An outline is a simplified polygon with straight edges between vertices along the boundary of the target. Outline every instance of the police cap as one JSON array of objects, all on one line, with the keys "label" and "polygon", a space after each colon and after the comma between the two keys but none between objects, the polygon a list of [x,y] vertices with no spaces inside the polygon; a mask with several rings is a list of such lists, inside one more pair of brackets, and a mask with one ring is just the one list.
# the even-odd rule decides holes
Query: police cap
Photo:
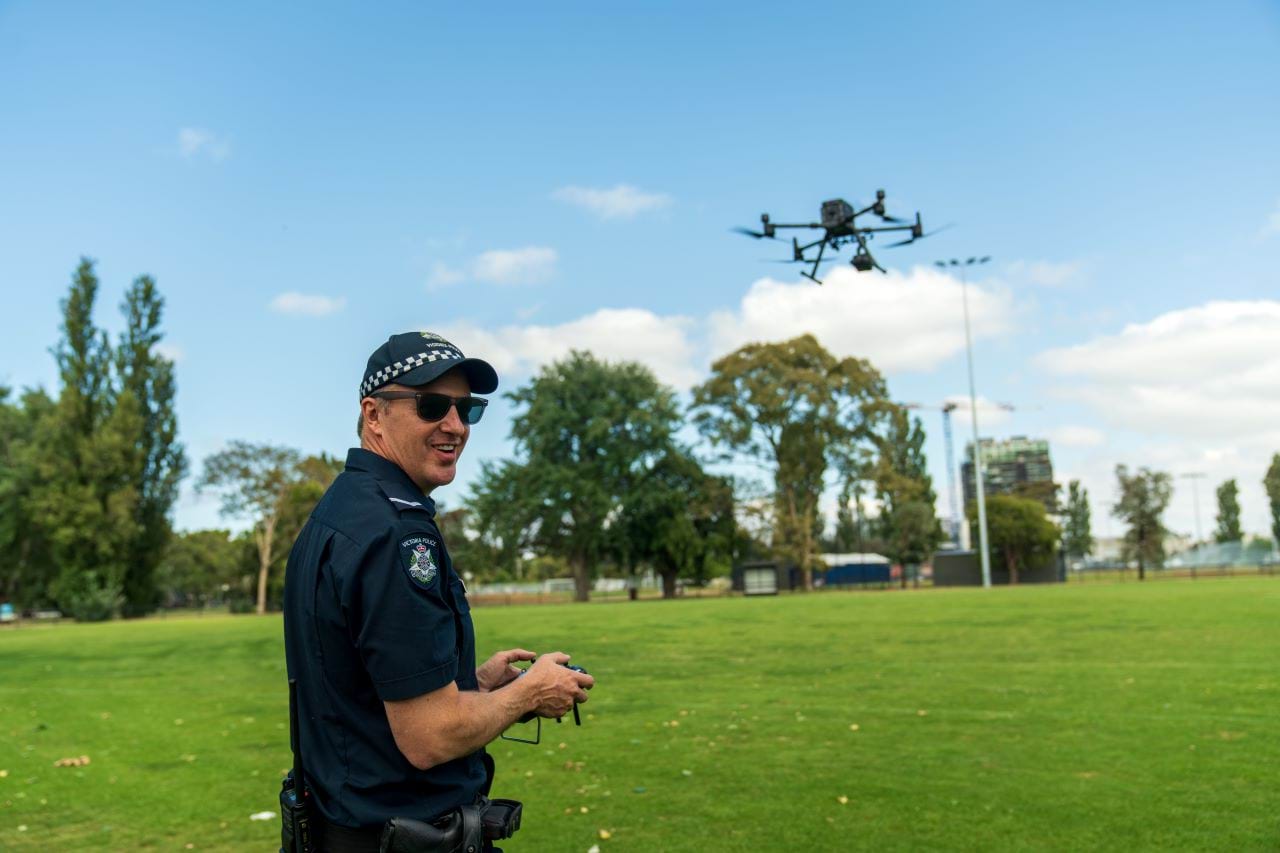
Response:
[{"label": "police cap", "polygon": [[368,360],[360,390],[361,400],[382,386],[393,382],[404,385],[417,386],[428,384],[454,368],[461,368],[466,375],[472,392],[482,394],[492,393],[498,387],[497,373],[492,366],[481,359],[465,357],[456,346],[437,334],[424,331],[404,333],[393,335],[373,352]]}]

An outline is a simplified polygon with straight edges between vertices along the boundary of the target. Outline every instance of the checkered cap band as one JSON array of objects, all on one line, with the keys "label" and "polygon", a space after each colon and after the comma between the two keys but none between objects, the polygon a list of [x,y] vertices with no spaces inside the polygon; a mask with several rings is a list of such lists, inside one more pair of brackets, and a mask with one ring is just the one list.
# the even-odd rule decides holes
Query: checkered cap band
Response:
[{"label": "checkered cap band", "polygon": [[461,351],[450,345],[440,345],[389,365],[375,372],[365,379],[360,388],[360,397],[364,398],[378,388],[393,381],[397,377],[425,364],[445,360],[454,360],[461,361],[464,357]]}]

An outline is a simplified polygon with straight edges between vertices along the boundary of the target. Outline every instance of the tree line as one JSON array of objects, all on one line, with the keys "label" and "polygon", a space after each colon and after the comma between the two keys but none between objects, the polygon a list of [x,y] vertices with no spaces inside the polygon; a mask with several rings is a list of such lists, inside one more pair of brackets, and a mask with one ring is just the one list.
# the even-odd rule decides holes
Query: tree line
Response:
[{"label": "tree line", "polygon": [[[798,567],[810,587],[821,550],[877,550],[900,562],[921,562],[941,540],[919,422],[889,400],[886,382],[867,360],[835,357],[807,335],[780,343],[748,345],[718,360],[687,406],[643,364],[606,362],[575,351],[508,394],[518,409],[511,425],[514,458],[484,465],[470,495],[440,516],[458,568],[481,580],[571,575],[578,599],[588,598],[592,579],[601,570],[633,575],[649,568],[662,577],[664,594],[674,594],[680,579],[696,583],[727,572],[735,560],[768,556]],[[205,460],[195,488],[218,494],[224,516],[248,522],[246,531],[207,530],[175,535],[170,518],[188,462],[178,437],[174,364],[160,353],[164,300],[150,275],[136,278],[123,300],[124,330],[114,342],[93,320],[99,284],[92,259],[79,262],[62,305],[61,337],[52,350],[59,369],[59,390],[0,391],[0,597],[26,609],[53,607],[83,620],[142,615],[161,605],[216,603],[262,612],[278,601],[288,549],[314,503],[340,470],[340,461],[326,455],[306,457],[291,448],[237,441]],[[835,530],[828,536],[818,501],[830,486],[842,495]],[[714,472],[719,463],[765,473],[763,478]],[[689,423],[702,441],[700,448],[680,439]],[[879,510],[864,518],[863,498],[870,498]]]},{"label": "tree line", "polygon": [[[680,581],[700,583],[747,559],[769,558],[797,568],[809,588],[823,552],[877,552],[904,566],[925,562],[943,539],[919,421],[890,399],[886,380],[866,359],[835,357],[808,334],[787,341],[747,344],[717,360],[685,404],[642,363],[605,361],[576,350],[506,395],[517,407],[511,426],[513,458],[484,464],[470,494],[439,517],[458,570],[480,580],[524,580],[571,575],[578,600],[588,599],[593,577],[604,571],[632,576],[649,569],[661,576],[664,595],[674,595]],[[205,461],[195,487],[218,494],[224,516],[248,522],[242,534],[219,530],[174,534],[170,517],[188,463],[177,433],[175,367],[159,350],[164,302],[151,276],[135,278],[123,301],[124,329],[113,342],[92,320],[99,283],[91,259],[80,259],[62,306],[61,338],[51,351],[58,367],[59,392],[0,390],[0,597],[26,608],[55,607],[84,620],[142,615],[162,604],[223,604],[263,612],[279,603],[287,552],[315,502],[342,468],[338,458],[235,440]],[[992,557],[1007,565],[1012,579],[1061,548],[1074,557],[1092,550],[1087,491],[1072,481],[1061,529],[1047,517],[1042,500],[993,495],[987,504]],[[1163,515],[1172,491],[1169,474],[1117,466],[1120,496],[1111,511],[1126,523],[1125,556],[1144,568],[1163,559]],[[1219,537],[1239,534],[1239,509],[1234,480],[1219,489]],[[1275,532],[1280,538],[1280,460],[1277,453],[1265,478]],[[834,525],[829,532],[819,501],[827,493],[839,494]]]},{"label": "tree line", "polygon": [[[924,429],[888,399],[886,383],[866,360],[835,358],[808,335],[780,343],[749,345],[717,361],[685,411],[674,390],[661,384],[646,366],[632,362],[606,362],[580,350],[546,366],[526,384],[506,394],[517,407],[511,426],[514,457],[485,465],[462,505],[442,511],[439,518],[457,571],[477,580],[533,580],[570,575],[578,601],[589,599],[593,578],[604,572],[633,576],[650,569],[661,577],[664,596],[673,596],[680,581],[699,583],[728,572],[735,561],[768,556],[799,568],[808,587],[821,550],[861,548],[880,551],[902,562],[923,562],[942,539],[923,447]],[[326,457],[303,460],[286,448],[237,442],[207,460],[196,487],[220,492],[225,514],[252,520],[251,541],[257,553],[256,607],[261,612],[278,600],[280,565],[309,508],[336,474],[337,462]],[[818,500],[827,486],[838,483],[843,495],[874,495],[880,510],[872,519],[850,520],[847,503],[832,535],[826,537]],[[715,463],[739,463],[772,473],[769,483],[713,472]],[[701,451],[679,438],[686,423],[692,423],[707,445]]]},{"label": "tree line", "polygon": [[[1172,499],[1174,478],[1168,473],[1141,467],[1133,472],[1124,464],[1116,467],[1118,497],[1112,508],[1112,514],[1127,525],[1121,542],[1120,559],[1127,564],[1136,564],[1140,579],[1144,579],[1146,567],[1162,567],[1166,556],[1165,539],[1171,533],[1163,523],[1163,515]],[[1235,478],[1224,481],[1216,490],[1217,510],[1212,540],[1216,544],[1240,543],[1260,559],[1271,553],[1280,539],[1280,453],[1275,453],[1262,481],[1269,505],[1272,538],[1252,537],[1246,541],[1240,520],[1239,488]],[[1094,546],[1087,491],[1076,481],[1071,481],[1063,520],[1062,547],[1068,557],[1083,558],[1091,554]]]}]

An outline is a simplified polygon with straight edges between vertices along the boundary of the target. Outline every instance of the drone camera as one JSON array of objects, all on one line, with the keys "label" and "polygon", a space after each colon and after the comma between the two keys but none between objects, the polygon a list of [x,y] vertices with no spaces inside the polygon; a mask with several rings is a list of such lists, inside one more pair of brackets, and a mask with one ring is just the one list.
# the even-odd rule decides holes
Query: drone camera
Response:
[{"label": "drone camera", "polygon": [[851,205],[843,199],[834,199],[823,202],[821,208],[821,219],[823,227],[829,229],[838,228],[846,223],[853,217],[854,211]]},{"label": "drone camera", "polygon": [[851,260],[853,267],[860,272],[865,272],[869,271],[873,268],[874,262],[869,253],[856,253]]}]

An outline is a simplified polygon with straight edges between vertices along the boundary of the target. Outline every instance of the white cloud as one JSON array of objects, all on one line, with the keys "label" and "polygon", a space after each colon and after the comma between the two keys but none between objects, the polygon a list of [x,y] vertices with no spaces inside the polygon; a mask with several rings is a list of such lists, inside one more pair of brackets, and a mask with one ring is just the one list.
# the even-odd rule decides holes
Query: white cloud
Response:
[{"label": "white cloud", "polygon": [[180,347],[172,343],[160,342],[155,347],[156,354],[176,364],[182,361],[185,357],[185,351]]},{"label": "white cloud", "polygon": [[650,368],[661,381],[681,389],[689,388],[700,379],[704,371],[705,359],[699,358],[690,334],[696,325],[693,319],[681,316],[663,317],[644,309],[602,309],[580,318],[556,325],[509,326],[491,332],[469,325],[458,325],[442,330],[442,334],[459,345],[464,352],[481,354],[503,375],[528,376],[545,364],[563,358],[573,349],[590,351],[598,358],[609,361],[636,361]]},{"label": "white cloud", "polygon": [[[712,351],[726,353],[750,341],[779,341],[810,332],[830,351],[840,357],[852,355],[867,358],[882,372],[930,370],[965,348],[960,282],[942,271],[919,266],[906,275],[893,269],[887,274],[860,273],[840,266],[826,275],[824,284],[786,283],[767,278],[756,281],[735,310],[715,312],[709,320]],[[970,318],[974,340],[999,334],[1010,328],[1013,310],[1011,296],[999,290],[970,283],[968,290]]]},{"label": "white cloud", "polygon": [[220,162],[229,157],[231,151],[229,142],[206,129],[197,127],[183,127],[178,131],[177,140],[179,152],[184,159],[191,159],[199,155],[204,155],[216,162]]},{"label": "white cloud", "polygon": [[642,212],[664,208],[674,201],[668,194],[646,192],[628,184],[620,184],[612,188],[606,189],[568,186],[557,189],[550,195],[554,199],[584,208],[602,219],[613,219],[632,218]]},{"label": "white cloud", "polygon": [[1017,260],[1005,266],[1006,273],[1010,278],[1045,287],[1057,287],[1066,283],[1080,273],[1083,265],[1079,262],[1069,262],[1059,263],[1044,261],[1025,261]]},{"label": "white cloud", "polygon": [[1280,234],[1280,201],[1278,201],[1275,209],[1269,216],[1262,230],[1262,236],[1268,236]]},{"label": "white cloud", "polygon": [[[1280,323],[1280,302],[1272,300],[1231,302],[1218,301],[1165,313],[1145,323],[1130,324],[1117,334],[1100,337],[1076,346],[1049,350],[1036,357],[1034,364],[1065,382],[1057,391],[1061,396],[1090,404],[1104,421],[1138,439],[1123,442],[1123,451],[1108,441],[1106,461],[1099,456],[1092,485],[1105,495],[1112,493],[1115,461],[1174,473],[1205,472],[1200,491],[1205,535],[1212,529],[1213,489],[1229,477],[1239,480],[1245,529],[1260,533],[1266,529],[1266,504],[1260,482],[1273,453],[1280,449]],[[1169,523],[1182,531],[1191,531],[1190,484],[1179,481]]]},{"label": "white cloud", "polygon": [[428,276],[426,284],[428,291],[437,291],[457,284],[465,279],[465,273],[440,262],[435,262]]},{"label": "white cloud", "polygon": [[1092,426],[1064,424],[1048,430],[1048,438],[1053,445],[1076,448],[1100,447],[1106,443],[1106,433]]},{"label": "white cloud", "polygon": [[1243,437],[1280,431],[1280,335],[1280,301],[1212,302],[1196,307],[1168,312],[1147,323],[1127,325],[1119,334],[1100,337],[1084,344],[1046,351],[1035,358],[1038,367],[1072,382],[1061,390],[1064,395],[1094,404],[1108,421],[1145,433],[1161,433],[1217,439],[1226,436]]},{"label": "white cloud", "polygon": [[279,295],[270,303],[270,307],[274,312],[292,315],[323,316],[339,312],[345,307],[346,299],[342,297],[332,297],[294,292],[287,292]]},{"label": "white cloud", "polygon": [[544,281],[553,275],[558,256],[553,248],[532,246],[516,249],[487,251],[478,256],[472,263],[471,270],[474,277],[479,280],[504,285],[531,284]]}]

